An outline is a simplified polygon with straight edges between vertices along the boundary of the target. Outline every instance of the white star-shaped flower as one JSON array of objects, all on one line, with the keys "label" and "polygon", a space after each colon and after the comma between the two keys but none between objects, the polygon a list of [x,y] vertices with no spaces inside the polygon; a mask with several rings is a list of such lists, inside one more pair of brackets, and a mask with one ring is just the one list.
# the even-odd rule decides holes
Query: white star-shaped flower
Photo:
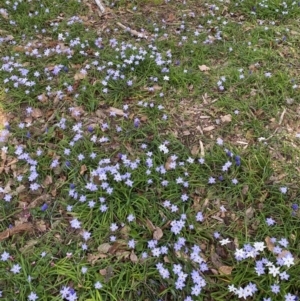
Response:
[{"label": "white star-shaped flower", "polygon": [[220,240],[221,245],[225,245],[231,242],[230,241],[227,237],[226,239]]},{"label": "white star-shaped flower", "polygon": [[280,270],[279,272],[280,267],[276,267],[273,265],[269,267],[269,274],[271,274],[274,276],[272,277],[276,277],[279,273],[280,275]]}]

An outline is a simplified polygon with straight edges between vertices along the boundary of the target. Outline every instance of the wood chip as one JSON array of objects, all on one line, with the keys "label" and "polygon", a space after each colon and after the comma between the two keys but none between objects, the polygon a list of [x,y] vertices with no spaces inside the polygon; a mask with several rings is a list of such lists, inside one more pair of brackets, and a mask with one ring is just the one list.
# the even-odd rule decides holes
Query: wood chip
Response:
[{"label": "wood chip", "polygon": [[215,126],[211,125],[213,126],[208,126],[203,128],[204,133],[205,132],[208,132],[214,130],[215,128]]}]

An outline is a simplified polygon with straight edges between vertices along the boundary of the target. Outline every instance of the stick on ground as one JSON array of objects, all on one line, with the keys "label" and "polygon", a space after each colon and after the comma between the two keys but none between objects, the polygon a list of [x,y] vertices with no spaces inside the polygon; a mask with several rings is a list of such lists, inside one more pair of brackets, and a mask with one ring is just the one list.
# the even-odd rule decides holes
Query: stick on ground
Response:
[{"label": "stick on ground", "polygon": [[101,1],[102,0],[95,0],[95,1],[101,12],[103,15],[105,12],[105,7]]}]

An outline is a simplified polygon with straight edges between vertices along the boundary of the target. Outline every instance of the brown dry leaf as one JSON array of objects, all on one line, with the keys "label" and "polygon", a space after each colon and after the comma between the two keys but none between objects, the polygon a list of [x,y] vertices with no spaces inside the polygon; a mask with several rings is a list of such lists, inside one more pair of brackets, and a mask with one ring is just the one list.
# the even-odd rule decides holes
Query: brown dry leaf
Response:
[{"label": "brown dry leaf", "polygon": [[204,127],[203,130],[205,132],[207,132],[211,131],[215,129],[215,126],[211,125],[211,126]]},{"label": "brown dry leaf", "polygon": [[247,221],[251,220],[253,218],[255,211],[256,210],[252,207],[248,207],[250,208],[247,208],[245,212],[246,218]]},{"label": "brown dry leaf", "polygon": [[27,253],[29,251],[33,251],[34,249],[33,247],[40,242],[38,241],[40,240],[29,240],[24,247],[20,248],[20,252],[24,254],[25,253]]},{"label": "brown dry leaf", "polygon": [[47,175],[44,180],[43,183],[44,186],[46,187],[53,183],[52,176],[48,175]]},{"label": "brown dry leaf", "polygon": [[296,30],[291,30],[290,33],[292,35],[300,35],[300,32],[294,31]]},{"label": "brown dry leaf", "polygon": [[43,115],[42,111],[38,108],[34,108],[32,112],[31,111],[31,116],[34,118],[38,118],[43,116]]},{"label": "brown dry leaf", "polygon": [[145,115],[142,115],[140,119],[142,122],[146,122],[148,119],[149,118]]},{"label": "brown dry leaf", "polygon": [[158,240],[160,240],[163,236],[163,232],[161,228],[157,227],[156,227],[154,232],[153,233],[153,239]]},{"label": "brown dry leaf", "polygon": [[259,67],[258,65],[253,64],[249,66],[249,70],[252,72],[256,72]]},{"label": "brown dry leaf", "polygon": [[233,267],[227,266],[220,266],[218,270],[220,274],[227,275],[231,275],[231,273],[233,269]]},{"label": "brown dry leaf", "polygon": [[27,188],[23,185],[21,185],[17,187],[16,190],[17,194],[19,194],[25,191],[26,189]]},{"label": "brown dry leaf", "polygon": [[122,238],[127,239],[129,236],[130,231],[130,227],[127,225],[125,225],[120,231],[120,232],[122,236]]},{"label": "brown dry leaf", "polygon": [[166,20],[167,23],[173,22],[176,18],[176,17],[173,13],[169,13],[171,14],[168,14],[168,16]]},{"label": "brown dry leaf", "polygon": [[103,269],[99,270],[99,273],[103,276],[105,276],[107,274],[107,270],[106,269]]},{"label": "brown dry leaf", "polygon": [[139,261],[137,256],[132,249],[130,256],[130,258],[131,262],[136,263]]},{"label": "brown dry leaf", "polygon": [[80,169],[80,175],[83,175],[87,170],[87,168],[85,164],[81,166]]},{"label": "brown dry leaf", "polygon": [[163,257],[165,258],[163,258],[165,263],[171,263],[170,259],[166,256]]},{"label": "brown dry leaf", "polygon": [[78,72],[74,75],[74,79],[76,80],[80,80],[84,79],[87,75],[87,73]]},{"label": "brown dry leaf", "polygon": [[108,111],[111,112],[115,113],[117,116],[124,116],[124,111],[120,109],[112,107],[110,107]]},{"label": "brown dry leaf", "polygon": [[164,168],[165,166],[165,168],[167,171],[171,169],[170,164],[173,163],[172,157],[169,157],[166,162]]},{"label": "brown dry leaf", "polygon": [[221,263],[219,255],[214,251],[213,246],[211,249],[211,253],[210,257],[212,264],[213,262],[214,267],[218,269],[222,266],[224,265]]},{"label": "brown dry leaf", "polygon": [[129,259],[130,257],[130,251],[124,250],[118,250],[115,254],[115,256],[119,259]]},{"label": "brown dry leaf", "polygon": [[40,220],[36,222],[36,228],[41,232],[45,232],[47,229],[47,225],[46,227],[45,221],[41,220]]},{"label": "brown dry leaf", "polygon": [[32,231],[33,228],[31,223],[25,223],[17,225],[15,227],[5,230],[1,232],[0,233],[0,241],[1,241],[13,235],[24,232],[28,232]]},{"label": "brown dry leaf", "polygon": [[151,87],[155,90],[153,91],[158,91],[162,89],[162,87],[156,84],[155,84]]},{"label": "brown dry leaf", "polygon": [[37,96],[37,97],[40,102],[44,103],[48,101],[48,97],[44,94],[46,93],[44,93]]},{"label": "brown dry leaf", "polygon": [[87,259],[88,262],[92,264],[90,265],[94,265],[97,261],[97,260],[101,258],[102,259],[107,258],[108,255],[102,253],[99,253],[95,254],[88,254]]},{"label": "brown dry leaf", "polygon": [[184,252],[180,251],[176,251],[175,253],[176,257],[181,259],[184,260],[189,260],[189,258],[188,254],[187,254]]},{"label": "brown dry leaf", "polygon": [[242,194],[245,195],[248,193],[249,187],[248,185],[244,185],[242,189]]},{"label": "brown dry leaf", "polygon": [[271,241],[271,239],[268,235],[265,239],[266,244],[269,251],[273,252],[273,250],[275,246]]},{"label": "brown dry leaf", "polygon": [[223,123],[227,123],[232,121],[232,117],[231,114],[226,115],[222,116],[221,115],[221,120]]},{"label": "brown dry leaf", "polygon": [[112,246],[108,243],[104,243],[100,245],[99,245],[97,249],[99,253],[101,253],[105,254],[109,252],[109,250]]},{"label": "brown dry leaf", "polygon": [[194,156],[198,155],[199,151],[199,147],[196,145],[194,145],[191,150],[191,154]]},{"label": "brown dry leaf", "polygon": [[204,65],[200,65],[198,66],[200,71],[205,72],[205,71],[209,71],[210,69],[208,66]]},{"label": "brown dry leaf", "polygon": [[46,195],[42,195],[38,197],[34,200],[28,205],[28,209],[34,208],[40,205],[40,204],[50,200],[50,198],[51,198],[49,194],[44,194]]},{"label": "brown dry leaf", "polygon": [[146,224],[150,231],[154,231],[156,228],[151,221],[147,218],[146,219]]},{"label": "brown dry leaf", "polygon": [[84,114],[84,110],[83,107],[79,106],[75,107],[73,107],[71,111],[71,115],[73,119],[74,118],[76,120],[80,119],[80,117]]},{"label": "brown dry leaf", "polygon": [[291,253],[287,250],[283,250],[280,254],[277,255],[277,259],[285,257],[289,254]]},{"label": "brown dry leaf", "polygon": [[24,122],[28,124],[32,124],[33,120],[33,119],[30,115],[28,118],[27,116],[24,120]]},{"label": "brown dry leaf", "polygon": [[1,9],[0,11],[0,15],[5,19],[8,19],[9,17],[7,11],[5,9]]},{"label": "brown dry leaf", "polygon": [[14,40],[14,36],[11,35],[7,35],[5,38],[6,41],[10,41]]},{"label": "brown dry leaf", "polygon": [[[123,240],[118,240],[109,248],[108,252],[111,254],[117,254],[117,252],[120,256],[120,252],[121,253],[125,251],[123,250],[127,248],[127,245],[125,241]],[[128,252],[128,258],[130,253],[131,252]]]},{"label": "brown dry leaf", "polygon": [[[152,92],[158,91],[162,89],[162,87],[156,84],[152,86],[151,85]],[[143,91],[145,91],[149,92],[149,88],[151,87],[144,86],[143,89]]]},{"label": "brown dry leaf", "polygon": [[57,193],[57,192],[56,188],[55,188],[50,191],[52,192],[50,192],[53,197],[56,197]]}]

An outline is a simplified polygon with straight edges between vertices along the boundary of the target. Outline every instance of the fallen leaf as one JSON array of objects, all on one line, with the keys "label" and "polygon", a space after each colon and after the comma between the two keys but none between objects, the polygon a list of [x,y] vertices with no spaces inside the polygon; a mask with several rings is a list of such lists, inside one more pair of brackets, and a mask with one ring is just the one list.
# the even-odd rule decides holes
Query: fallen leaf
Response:
[{"label": "fallen leaf", "polygon": [[247,195],[249,188],[249,186],[248,185],[244,185],[242,189],[242,193],[243,195]]},{"label": "fallen leaf", "polygon": [[125,225],[120,231],[121,234],[123,239],[127,239],[129,236],[130,231],[130,227],[127,225]]},{"label": "fallen leaf", "polygon": [[40,240],[29,240],[24,247],[23,247],[19,249],[22,254],[23,252],[23,254],[28,252],[29,251],[34,251],[34,248],[33,247],[40,242],[38,241]]},{"label": "fallen leaf", "polygon": [[268,235],[265,239],[266,245],[269,251],[272,252],[273,252],[273,250],[275,246],[271,241],[271,239]]},{"label": "fallen leaf", "polygon": [[210,69],[208,66],[204,65],[199,65],[198,68],[199,66],[199,70],[205,72],[205,71],[209,71]]},{"label": "fallen leaf", "polygon": [[43,182],[43,185],[46,187],[53,183],[52,176],[48,175],[47,174]]},{"label": "fallen leaf", "polygon": [[147,218],[146,219],[146,224],[150,231],[154,231],[156,228],[151,221]]},{"label": "fallen leaf", "polygon": [[155,84],[151,87],[156,91],[158,91],[162,89],[162,87],[156,84]]},{"label": "fallen leaf", "polygon": [[112,266],[108,266],[106,269],[105,280],[105,282],[108,282],[114,275],[113,267]]},{"label": "fallen leaf", "polygon": [[246,209],[245,213],[247,221],[251,220],[253,218],[255,211],[256,210],[252,207],[250,207]]},{"label": "fallen leaf", "polygon": [[118,257],[116,258],[120,260],[120,259],[124,260],[125,259],[129,259],[130,257],[130,251],[122,250],[118,250],[115,254],[115,256]]},{"label": "fallen leaf", "polygon": [[97,249],[99,253],[101,253],[105,254],[109,252],[109,250],[112,246],[108,243],[104,243],[100,245],[99,245]]},{"label": "fallen leaf", "polygon": [[290,32],[291,35],[300,35],[300,32],[299,32],[292,30]]},{"label": "fallen leaf", "polygon": [[[127,245],[125,241],[123,240],[118,240],[109,248],[108,252],[113,255],[113,254],[117,254],[117,252],[119,256],[124,250],[125,249],[127,249]],[[128,258],[130,253],[131,252],[128,252]]]},{"label": "fallen leaf", "polygon": [[80,175],[83,175],[87,170],[87,168],[85,164],[81,166],[80,169]]},{"label": "fallen leaf", "polygon": [[74,75],[74,79],[76,80],[80,80],[84,79],[87,75],[87,73],[84,73],[78,72]]},{"label": "fallen leaf", "polygon": [[4,19],[8,19],[9,17],[7,11],[4,9],[0,9],[0,14]]},{"label": "fallen leaf", "polygon": [[47,229],[47,225],[46,227],[45,221],[41,220],[40,220],[36,222],[36,228],[41,232],[45,232]]},{"label": "fallen leaf", "polygon": [[0,241],[1,241],[13,235],[24,232],[28,232],[32,231],[33,228],[31,223],[24,223],[22,224],[16,225],[16,226],[9,229],[5,230],[1,232],[0,233]]},{"label": "fallen leaf", "polygon": [[27,188],[23,185],[21,185],[17,187],[16,190],[17,194],[19,194],[25,191],[26,189]]},{"label": "fallen leaf", "polygon": [[192,149],[191,150],[191,154],[194,156],[198,155],[199,151],[199,147],[197,145],[193,145]]},{"label": "fallen leaf", "polygon": [[90,265],[94,265],[100,258],[103,259],[108,257],[108,255],[101,253],[98,253],[94,254],[88,254],[87,259],[88,262],[92,264]]},{"label": "fallen leaf", "polygon": [[48,97],[44,94],[46,93],[44,93],[37,96],[37,97],[40,102],[44,103],[48,101]]},{"label": "fallen leaf", "polygon": [[34,108],[32,112],[31,111],[31,116],[34,118],[38,118],[43,116],[43,115],[42,111],[38,108]]},{"label": "fallen leaf", "polygon": [[212,126],[208,126],[204,128],[203,129],[204,132],[208,132],[214,130],[215,128],[213,125]]},{"label": "fallen leaf", "polygon": [[130,256],[131,263],[132,262],[137,263],[138,262],[138,258],[136,254],[135,254],[133,250],[132,249]]},{"label": "fallen leaf", "polygon": [[44,194],[46,195],[42,195],[38,197],[34,200],[31,202],[30,203],[28,206],[29,209],[34,208],[45,202],[50,200],[50,198],[51,198],[49,194]]},{"label": "fallen leaf", "polygon": [[153,239],[158,240],[160,240],[163,236],[163,232],[161,228],[157,227],[156,227],[155,231],[153,233]]},{"label": "fallen leaf", "polygon": [[218,270],[220,274],[227,275],[231,275],[231,273],[233,269],[233,267],[227,266],[220,266]]},{"label": "fallen leaf", "polygon": [[221,120],[223,123],[227,123],[232,121],[232,117],[231,114],[226,115],[222,116],[221,115]]},{"label": "fallen leaf", "polygon": [[78,107],[73,107],[71,111],[71,114],[72,118],[76,119],[74,120],[79,120],[82,115],[83,115],[84,111],[84,109],[80,106],[76,106]]},{"label": "fallen leaf", "polygon": [[164,166],[167,171],[173,168],[171,168],[171,163],[173,163],[172,157],[170,157],[172,156],[168,157],[167,162],[166,160],[165,166]]},{"label": "fallen leaf", "polygon": [[115,113],[117,116],[124,116],[124,114],[125,114],[123,110],[117,108],[111,107],[110,107],[108,111],[111,112]]},{"label": "fallen leaf", "polygon": [[166,21],[167,22],[169,23],[174,21],[176,18],[176,16],[172,13],[170,13],[167,18]]},{"label": "fallen leaf", "polygon": [[166,256],[163,257],[165,258],[163,258],[165,263],[171,263],[170,259]]}]

